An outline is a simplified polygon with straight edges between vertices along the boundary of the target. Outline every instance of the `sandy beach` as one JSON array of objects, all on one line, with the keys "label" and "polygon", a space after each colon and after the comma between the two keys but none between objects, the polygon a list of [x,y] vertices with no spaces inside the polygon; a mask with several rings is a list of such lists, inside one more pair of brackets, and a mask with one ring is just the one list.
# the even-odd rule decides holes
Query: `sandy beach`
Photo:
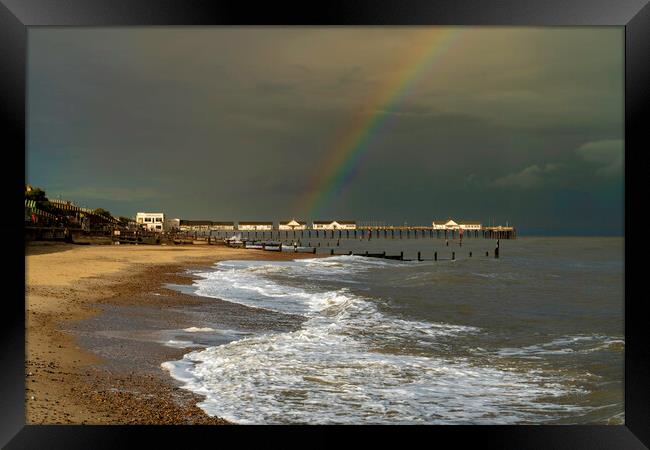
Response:
[{"label": "sandy beach", "polygon": [[[243,250],[214,245],[164,246],[143,246],[79,245],[43,242],[26,244],[26,393],[26,424],[228,424],[224,419],[209,416],[195,405],[201,398],[183,389],[159,366],[161,362],[180,358],[188,350],[169,347],[139,339],[119,339],[94,335],[83,342],[77,337],[95,326],[93,321],[105,316],[118,318],[122,333],[129,332],[130,324],[154,320],[156,324],[187,326],[182,316],[173,311],[191,309],[207,302],[218,313],[228,314],[228,309],[245,307],[186,294],[163,286],[168,283],[177,285],[192,284],[192,277],[186,273],[188,269],[206,268],[218,261],[229,259],[292,259],[314,255]],[[247,316],[251,326],[269,320],[251,309],[238,317]],[[271,326],[288,328],[293,325],[272,320]]]}]

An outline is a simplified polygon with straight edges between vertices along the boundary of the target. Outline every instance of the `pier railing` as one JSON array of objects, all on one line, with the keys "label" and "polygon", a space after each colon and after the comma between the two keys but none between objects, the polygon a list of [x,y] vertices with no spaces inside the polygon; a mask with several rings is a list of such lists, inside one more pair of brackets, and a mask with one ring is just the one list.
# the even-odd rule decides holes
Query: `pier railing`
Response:
[{"label": "pier railing", "polygon": [[244,231],[205,231],[185,232],[187,236],[193,236],[197,238],[201,236],[209,236],[219,238],[226,238],[237,236],[247,240],[258,239],[366,239],[423,239],[427,238],[434,239],[474,239],[478,238],[491,239],[516,239],[517,233],[515,227],[484,227],[480,229],[469,230],[453,229],[440,229],[424,227],[361,227],[356,229],[316,230],[311,229],[301,230]]}]

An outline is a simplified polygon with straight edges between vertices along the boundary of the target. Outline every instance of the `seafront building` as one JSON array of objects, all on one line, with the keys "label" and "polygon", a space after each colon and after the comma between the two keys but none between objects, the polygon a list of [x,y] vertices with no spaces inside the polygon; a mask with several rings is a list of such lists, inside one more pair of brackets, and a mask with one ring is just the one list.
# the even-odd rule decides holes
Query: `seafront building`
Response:
[{"label": "seafront building", "polygon": [[482,229],[482,225],[481,222],[475,221],[462,221],[459,225],[460,229],[471,231],[480,230]]},{"label": "seafront building", "polygon": [[356,221],[346,221],[340,220],[338,221],[314,221],[312,228],[315,230],[334,230],[338,229],[349,230],[353,230],[357,228]]},{"label": "seafront building", "polygon": [[273,231],[273,221],[265,222],[254,222],[238,222],[238,230],[243,231]]},{"label": "seafront building", "polygon": [[475,221],[456,221],[450,218],[443,220],[435,220],[431,223],[434,230],[456,230],[479,231],[483,228],[481,222]]},{"label": "seafront building", "polygon": [[179,231],[209,231],[212,223],[211,221],[201,220],[180,220]]},{"label": "seafront building", "polygon": [[307,223],[303,221],[298,221],[294,219],[293,219],[289,221],[279,222],[278,230],[303,230],[307,229]]},{"label": "seafront building", "polygon": [[434,230],[451,230],[458,229],[459,227],[458,223],[453,220],[450,218],[443,220],[435,220],[432,222],[432,226]]},{"label": "seafront building", "polygon": [[234,222],[208,221],[210,220],[179,220],[179,225],[178,229],[181,231],[231,231],[235,230]]},{"label": "seafront building", "polygon": [[137,224],[145,227],[148,231],[163,232],[163,226],[165,221],[165,217],[164,213],[138,212],[136,215],[136,220]]},{"label": "seafront building", "polygon": [[234,222],[217,222],[213,221],[210,227],[210,230],[215,231],[231,231],[235,230],[235,226]]},{"label": "seafront building", "polygon": [[163,230],[167,232],[177,231],[180,230],[180,219],[178,218],[172,218],[170,219],[166,219],[163,223]]}]

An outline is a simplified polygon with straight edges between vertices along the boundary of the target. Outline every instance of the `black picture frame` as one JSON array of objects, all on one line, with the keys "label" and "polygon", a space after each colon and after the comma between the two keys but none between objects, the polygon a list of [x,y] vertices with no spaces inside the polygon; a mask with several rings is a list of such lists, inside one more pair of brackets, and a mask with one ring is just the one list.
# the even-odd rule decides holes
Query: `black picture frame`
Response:
[{"label": "black picture frame", "polygon": [[[25,163],[26,66],[27,28],[42,26],[220,25],[486,25],[585,26],[612,25],[625,27],[625,235],[630,236],[625,242],[625,426],[481,426],[369,427],[357,428],[364,436],[383,439],[389,435],[402,443],[418,445],[411,433],[422,434],[424,445],[439,444],[442,439],[456,446],[471,443],[493,448],[640,449],[650,447],[650,347],[644,310],[646,298],[641,288],[636,295],[629,295],[638,284],[633,256],[643,254],[643,248],[631,243],[631,225],[640,221],[632,213],[633,199],[641,195],[635,185],[639,179],[632,176],[632,170],[645,168],[644,151],[648,148],[645,122],[650,103],[650,7],[647,0],[544,0],[410,0],[406,1],[350,0],[293,3],[186,0],[0,0],[0,107],[5,173],[3,191],[11,207],[0,226],[6,241],[7,261],[19,261],[25,250],[20,237],[24,230],[18,209],[23,202]],[[8,263],[3,271],[5,282],[1,333],[3,346],[0,356],[0,443],[8,448],[120,448],[138,442],[156,440],[161,444],[190,446],[200,440],[218,445],[228,436],[247,442],[254,435],[276,435],[288,430],[284,427],[258,427],[250,434],[248,427],[162,426],[25,426],[24,384],[25,334],[24,265]],[[308,440],[296,439],[299,446],[311,442],[336,444],[341,442],[340,427],[289,427],[286,439],[304,434]]]}]

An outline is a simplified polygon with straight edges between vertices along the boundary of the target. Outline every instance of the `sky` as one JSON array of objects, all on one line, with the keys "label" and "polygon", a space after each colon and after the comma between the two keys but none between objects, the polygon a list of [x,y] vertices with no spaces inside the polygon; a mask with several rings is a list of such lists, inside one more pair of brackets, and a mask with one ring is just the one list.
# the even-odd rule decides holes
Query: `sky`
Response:
[{"label": "sky", "polygon": [[26,182],[45,189],[48,196],[71,200],[83,206],[107,208],[113,215],[134,216],[137,211],[162,211],[169,217],[223,221],[254,220],[350,220],[419,225],[450,217],[492,224],[513,224],[521,234],[623,235],[624,201],[624,42],[623,27],[197,27],[55,28],[37,27],[28,30],[28,83]]}]

